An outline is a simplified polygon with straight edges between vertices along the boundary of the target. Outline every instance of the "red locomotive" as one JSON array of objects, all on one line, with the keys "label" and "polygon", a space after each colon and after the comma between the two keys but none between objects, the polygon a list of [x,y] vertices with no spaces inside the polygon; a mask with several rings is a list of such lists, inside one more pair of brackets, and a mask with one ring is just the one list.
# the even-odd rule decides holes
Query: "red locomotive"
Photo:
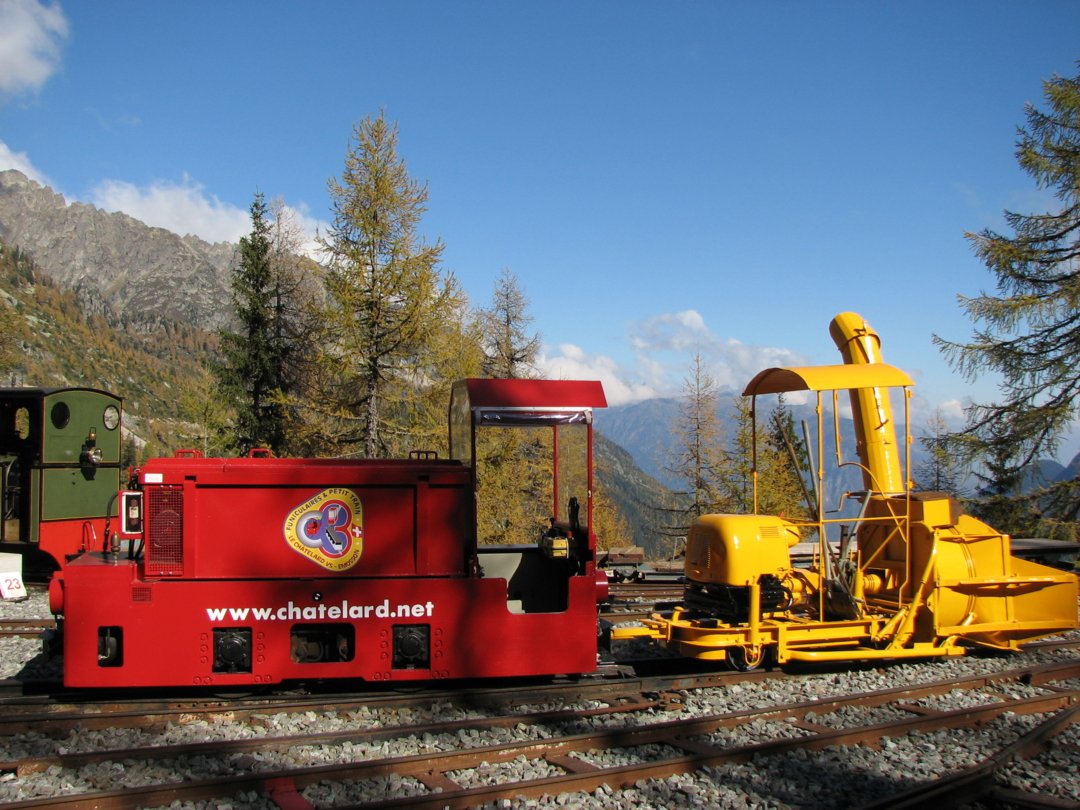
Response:
[{"label": "red locomotive", "polygon": [[[232,686],[330,678],[388,681],[586,673],[596,668],[598,603],[606,598],[606,577],[596,569],[592,514],[592,409],[607,405],[599,382],[472,379],[453,385],[449,414],[450,459],[418,452],[405,461],[203,457],[192,451],[148,462],[138,473],[138,488],[121,494],[120,533],[109,550],[85,552],[70,561],[49,586],[52,609],[62,620],[65,684],[75,687],[158,686]],[[477,541],[477,487],[484,483],[478,434],[488,427],[528,430],[549,458],[541,467],[551,475],[540,496],[545,531],[514,545],[483,545]]]}]

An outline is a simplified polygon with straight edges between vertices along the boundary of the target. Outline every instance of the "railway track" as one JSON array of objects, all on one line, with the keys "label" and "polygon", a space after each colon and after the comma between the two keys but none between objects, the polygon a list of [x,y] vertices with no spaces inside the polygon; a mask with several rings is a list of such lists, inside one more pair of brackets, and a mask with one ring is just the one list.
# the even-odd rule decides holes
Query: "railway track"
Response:
[{"label": "railway track", "polygon": [[657,582],[634,582],[612,583],[609,587],[609,600],[600,608],[600,618],[611,622],[636,621],[646,618],[652,613],[657,603],[682,600],[685,586],[680,582],[668,581]]},{"label": "railway track", "polygon": [[[34,752],[0,761],[5,780],[33,785],[59,773],[70,794],[0,803],[0,808],[62,807],[134,808],[202,801],[248,806],[472,807],[513,798],[576,793],[597,806],[646,784],[668,784],[696,773],[736,784],[731,769],[794,758],[807,762],[823,754],[835,767],[836,752],[899,749],[912,737],[921,745],[941,732],[999,729],[1005,741],[971,754],[953,769],[909,784],[893,783],[889,802],[902,801],[913,807],[959,793],[969,798],[1004,789],[996,781],[1011,762],[1037,752],[1080,721],[1080,658],[1065,649],[1056,660],[1029,664],[1018,658],[1002,659],[1000,670],[963,677],[931,678],[943,668],[929,665],[917,679],[901,676],[902,685],[862,691],[835,682],[835,693],[820,697],[808,686],[814,676],[788,677],[781,673],[681,675],[614,682],[516,685],[501,694],[491,689],[358,698],[314,694],[297,698],[177,702],[154,709],[149,703],[90,704],[22,715],[23,730],[34,722]],[[715,693],[746,695],[750,704],[766,701],[749,693],[773,694],[781,681],[805,693],[802,698],[710,711]],[[137,730],[132,746],[100,745],[97,738],[114,739],[120,727]],[[212,740],[175,742],[177,729],[202,729]],[[280,714],[289,714],[288,732],[281,733]]]},{"label": "railway track", "polygon": [[55,629],[56,625],[55,621],[51,619],[18,619],[14,620],[0,620],[0,637],[33,636],[40,635],[44,630]]},{"label": "railway track", "polygon": [[651,601],[651,602],[682,599],[685,585],[680,581],[663,581],[661,582],[635,582],[613,583],[609,584],[609,592],[612,600],[619,601]]},{"label": "railway track", "polygon": [[270,714],[338,713],[344,714],[367,711],[411,709],[429,704],[458,703],[476,708],[511,713],[521,706],[553,702],[569,704],[585,701],[602,701],[614,704],[637,704],[650,699],[639,696],[667,694],[694,689],[716,688],[768,678],[790,677],[781,672],[684,671],[674,667],[674,672],[635,676],[629,665],[603,665],[595,676],[551,681],[492,683],[479,687],[467,685],[437,689],[422,687],[405,691],[389,689],[351,693],[304,692],[228,697],[197,693],[178,699],[116,697],[92,692],[75,695],[41,693],[0,700],[0,736],[16,734],[30,727],[40,734],[56,738],[71,732],[121,727],[151,729],[167,725],[218,721],[241,722]]}]

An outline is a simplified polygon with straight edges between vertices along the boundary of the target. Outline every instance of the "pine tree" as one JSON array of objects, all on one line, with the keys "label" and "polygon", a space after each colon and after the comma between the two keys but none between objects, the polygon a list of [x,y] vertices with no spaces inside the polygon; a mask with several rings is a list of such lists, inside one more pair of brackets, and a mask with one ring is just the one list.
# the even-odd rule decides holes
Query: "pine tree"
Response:
[{"label": "pine tree", "polygon": [[[1005,486],[1020,470],[1045,454],[1052,454],[1080,411],[1080,78],[1054,78],[1043,83],[1047,111],[1030,104],[1025,107],[1027,126],[1020,129],[1016,155],[1019,163],[1041,189],[1052,189],[1061,204],[1060,211],[1032,214],[1005,212],[1012,237],[989,230],[967,235],[975,251],[994,276],[998,294],[959,299],[977,327],[970,343],[957,343],[934,336],[954,366],[970,380],[990,371],[1001,375],[1002,401],[970,407],[966,429],[951,438],[950,447],[970,459],[984,459],[990,468],[998,467],[997,497],[1010,497]],[[1080,481],[1074,479],[1056,486],[1046,499],[1057,511],[1056,518],[1076,522],[1080,508]]]},{"label": "pine tree", "polygon": [[511,543],[534,542],[541,531],[547,528],[547,520],[551,515],[553,501],[554,459],[553,437],[550,428],[525,427],[508,429],[492,429],[481,431],[477,439],[477,529],[479,543]]},{"label": "pine tree", "polygon": [[271,261],[271,226],[267,219],[267,209],[262,193],[257,193],[250,209],[252,224],[251,233],[240,240],[240,259],[232,278],[233,307],[240,329],[220,331],[222,360],[213,367],[219,390],[234,410],[234,419],[228,431],[228,444],[243,453],[255,447],[269,448],[277,453],[285,442],[285,414],[278,395],[285,387],[282,373],[288,358],[288,345],[280,336],[278,314],[275,310],[275,282]]},{"label": "pine tree", "polygon": [[508,269],[503,269],[495,285],[491,307],[480,312],[480,324],[485,355],[484,370],[485,376],[499,378],[527,378],[535,375],[534,365],[540,344],[540,336],[534,332],[530,333],[532,318],[527,312],[529,301],[519,286],[516,276]]},{"label": "pine tree", "polygon": [[598,549],[611,549],[633,545],[633,529],[612,496],[612,489],[609,483],[615,473],[611,469],[605,457],[598,454],[595,462],[593,496],[593,527]]},{"label": "pine tree", "polygon": [[731,503],[723,489],[723,479],[726,473],[726,460],[723,448],[723,428],[718,416],[718,391],[716,382],[704,366],[700,353],[696,353],[692,359],[689,376],[684,379],[683,398],[674,431],[674,449],[668,470],[685,484],[685,493],[689,501],[684,513],[685,518],[674,529],[684,535],[692,520],[704,514],[731,511]]},{"label": "pine tree", "polygon": [[[215,455],[236,448],[228,422],[229,412],[221,397],[216,396],[215,388],[220,389],[220,384],[213,373],[190,377],[178,400],[179,411],[184,421],[175,429],[176,437],[182,446],[199,449],[207,456]],[[218,367],[211,366],[211,373]]]},{"label": "pine tree", "polygon": [[406,440],[416,397],[432,380],[432,346],[441,333],[441,327],[457,312],[462,297],[452,276],[442,277],[438,270],[443,244],[426,245],[419,242],[416,229],[426,208],[427,187],[410,178],[403,160],[397,154],[398,130],[381,113],[376,119],[366,118],[355,127],[341,178],[330,179],[329,189],[333,202],[333,222],[322,244],[330,258],[326,281],[329,304],[323,314],[325,332],[319,358],[319,398],[313,401],[327,419],[325,438],[341,449],[354,447],[365,457],[384,457]]},{"label": "pine tree", "polygon": [[1016,536],[1023,535],[1039,523],[1040,516],[1036,511],[1034,498],[1023,496],[1023,472],[1011,454],[1013,446],[1003,442],[996,442],[991,445],[990,455],[985,461],[985,470],[975,474],[979,484],[972,507],[973,514],[1001,532]]},{"label": "pine tree", "polygon": [[300,398],[308,369],[313,365],[316,346],[313,338],[319,334],[319,314],[317,302],[321,296],[321,284],[312,270],[318,266],[304,254],[306,237],[293,211],[286,206],[281,198],[275,198],[270,205],[272,220],[270,236],[271,248],[270,256],[271,268],[270,304],[272,313],[271,343],[274,348],[277,386],[272,393],[273,403],[281,417],[284,436],[280,451],[294,455],[305,455],[304,426],[300,417]]},{"label": "pine tree", "polygon": [[915,476],[918,489],[926,491],[947,492],[959,499],[966,497],[963,490],[963,484],[965,473],[963,466],[951,451],[948,443],[950,434],[943,416],[939,410],[935,410],[928,421],[924,433],[918,439],[927,455],[925,460],[916,468]]},{"label": "pine tree", "polygon": [[786,403],[784,396],[780,394],[767,422],[758,451],[759,485],[758,511],[765,514],[774,514],[790,519],[805,519],[816,517],[818,508],[812,486],[808,481],[815,473],[806,444],[796,432],[794,418]]},{"label": "pine tree", "polygon": [[433,450],[443,455],[448,455],[447,410],[450,386],[454,380],[482,376],[483,353],[475,320],[462,300],[436,327],[428,344],[427,359],[422,380],[413,388],[413,396],[402,402],[402,420],[407,429],[391,436],[388,443],[388,453],[393,456],[399,456],[416,449]]}]

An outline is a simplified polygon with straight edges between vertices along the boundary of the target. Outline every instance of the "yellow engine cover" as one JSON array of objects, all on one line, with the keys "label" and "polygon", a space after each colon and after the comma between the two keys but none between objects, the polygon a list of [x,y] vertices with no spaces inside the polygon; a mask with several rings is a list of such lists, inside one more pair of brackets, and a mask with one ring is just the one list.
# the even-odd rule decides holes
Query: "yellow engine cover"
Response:
[{"label": "yellow engine cover", "polygon": [[701,516],[692,524],[688,538],[684,570],[688,579],[694,582],[740,586],[756,583],[762,574],[772,574],[780,577],[780,572],[791,568],[789,549],[800,541],[799,529],[793,524],[776,516],[715,514]]}]

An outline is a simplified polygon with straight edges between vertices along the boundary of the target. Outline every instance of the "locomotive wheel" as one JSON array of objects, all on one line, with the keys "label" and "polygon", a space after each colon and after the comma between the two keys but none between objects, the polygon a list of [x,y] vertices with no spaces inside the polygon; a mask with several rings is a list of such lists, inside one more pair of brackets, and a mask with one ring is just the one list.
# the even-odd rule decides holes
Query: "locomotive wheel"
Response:
[{"label": "locomotive wheel", "polygon": [[757,646],[732,647],[727,650],[727,660],[730,667],[734,670],[740,672],[748,672],[753,671],[765,665],[770,658],[771,648],[761,645]]}]

